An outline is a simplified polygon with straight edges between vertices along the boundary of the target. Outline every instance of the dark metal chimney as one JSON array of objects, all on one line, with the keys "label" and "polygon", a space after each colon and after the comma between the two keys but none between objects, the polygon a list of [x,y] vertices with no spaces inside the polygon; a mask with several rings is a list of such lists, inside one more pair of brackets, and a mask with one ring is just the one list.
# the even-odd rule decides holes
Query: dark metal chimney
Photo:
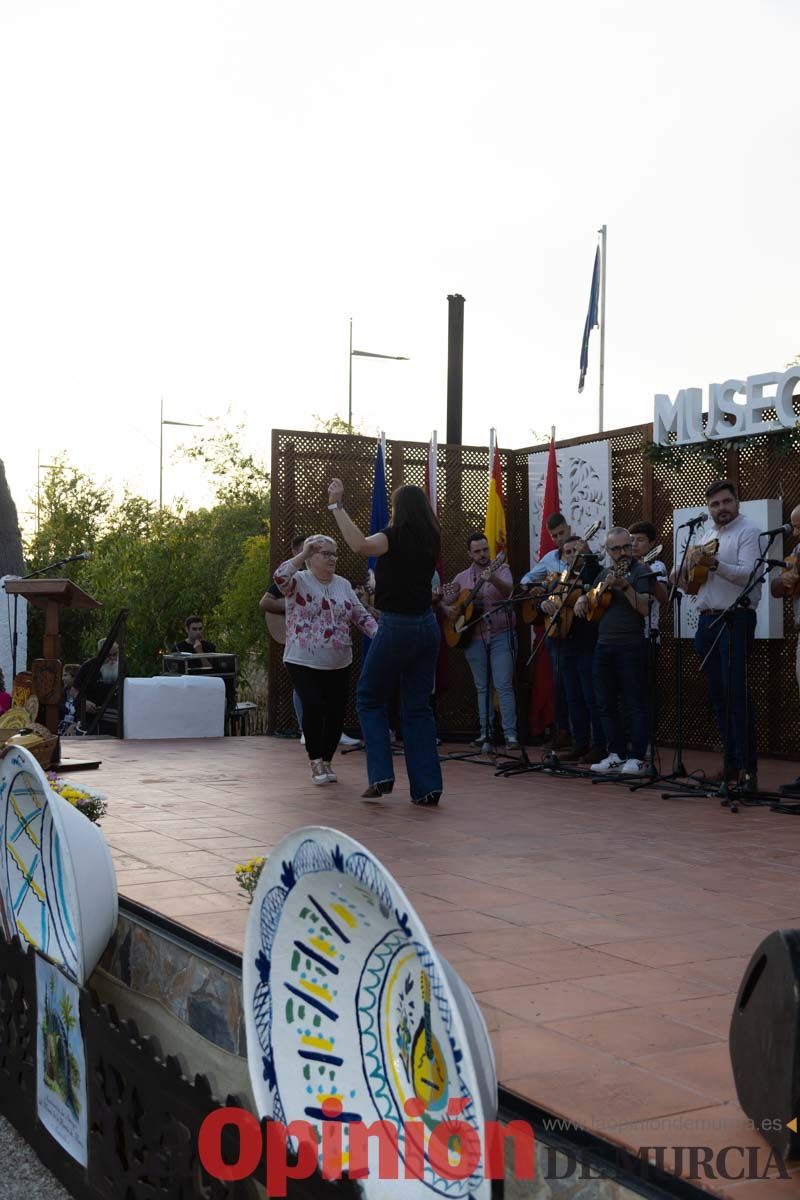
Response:
[{"label": "dark metal chimney", "polygon": [[448,444],[460,445],[462,441],[464,309],[465,298],[458,294],[447,296],[449,308],[448,315],[448,355],[446,440]]}]

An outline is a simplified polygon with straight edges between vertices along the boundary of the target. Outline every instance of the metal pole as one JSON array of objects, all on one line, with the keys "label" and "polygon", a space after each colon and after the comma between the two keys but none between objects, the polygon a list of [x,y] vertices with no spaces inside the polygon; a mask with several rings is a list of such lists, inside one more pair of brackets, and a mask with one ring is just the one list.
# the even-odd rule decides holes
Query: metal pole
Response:
[{"label": "metal pole", "polygon": [[37,499],[36,522],[36,530],[38,535],[40,524],[40,450],[37,448]]},{"label": "metal pole", "polygon": [[447,297],[449,307],[448,314],[448,363],[447,386],[447,425],[446,440],[449,445],[460,445],[462,441],[463,381],[464,304],[466,300],[459,293]]},{"label": "metal pole", "polygon": [[604,423],[604,374],[605,350],[606,300],[606,264],[607,226],[604,224],[599,231],[601,240],[601,266],[600,289],[601,296],[600,341],[599,388],[599,432],[603,433]]},{"label": "metal pole", "polygon": [[353,347],[353,323],[352,316],[349,320],[349,379],[348,402],[348,431],[352,434],[352,369]]},{"label": "metal pole", "polygon": [[162,510],[163,496],[163,395],[160,400],[160,419],[159,430],[160,434],[159,449],[159,510]]}]

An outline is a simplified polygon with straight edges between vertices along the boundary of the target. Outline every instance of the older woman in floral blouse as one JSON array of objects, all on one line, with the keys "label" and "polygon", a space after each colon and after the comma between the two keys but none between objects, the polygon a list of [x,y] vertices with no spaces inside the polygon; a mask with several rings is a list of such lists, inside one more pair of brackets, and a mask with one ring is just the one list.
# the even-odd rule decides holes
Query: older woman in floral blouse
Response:
[{"label": "older woman in floral blouse", "polygon": [[275,584],[286,598],[286,639],[284,660],[302,704],[305,741],[314,784],[324,784],[337,781],[331,763],[342,732],[352,657],[351,624],[372,638],[377,630],[376,621],[359,601],[349,582],[336,575],[337,545],[333,539],[322,535],[308,537],[298,554],[280,565],[274,575]]}]

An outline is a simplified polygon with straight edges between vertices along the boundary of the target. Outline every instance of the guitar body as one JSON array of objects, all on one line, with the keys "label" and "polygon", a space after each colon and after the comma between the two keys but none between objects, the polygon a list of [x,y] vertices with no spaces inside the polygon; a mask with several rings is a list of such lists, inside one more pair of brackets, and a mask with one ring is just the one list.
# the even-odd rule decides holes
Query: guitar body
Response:
[{"label": "guitar body", "polygon": [[551,572],[541,581],[533,585],[536,590],[531,596],[522,603],[521,610],[522,620],[527,624],[541,625],[545,623],[546,614],[541,611],[541,602],[548,598],[551,589],[560,576],[558,572]]},{"label": "guitar body", "polygon": [[[688,595],[696,595],[709,578],[710,568],[703,564],[693,563],[686,572],[686,585],[682,590]],[[715,537],[703,545],[694,549],[697,554],[715,555],[719,548],[719,541]]]},{"label": "guitar body", "polygon": [[457,610],[457,614],[453,620],[448,620],[444,626],[445,641],[450,648],[465,647],[470,639],[472,630],[464,631],[464,627],[474,618],[474,605],[471,600],[472,592],[465,589],[461,591],[454,606]]},{"label": "guitar body", "polygon": [[555,596],[548,597],[560,605],[559,615],[555,620],[548,616],[547,636],[554,638],[564,639],[569,636],[574,618],[574,606],[578,598],[583,594],[582,587],[572,587],[565,597]]},{"label": "guitar body", "polygon": [[780,578],[783,583],[791,587],[788,596],[793,597],[800,595],[800,553],[788,557],[785,564],[786,570],[781,573]]},{"label": "guitar body", "polygon": [[611,604],[613,595],[609,579],[598,582],[588,593],[588,605],[585,619],[591,622],[599,621],[604,616]]}]

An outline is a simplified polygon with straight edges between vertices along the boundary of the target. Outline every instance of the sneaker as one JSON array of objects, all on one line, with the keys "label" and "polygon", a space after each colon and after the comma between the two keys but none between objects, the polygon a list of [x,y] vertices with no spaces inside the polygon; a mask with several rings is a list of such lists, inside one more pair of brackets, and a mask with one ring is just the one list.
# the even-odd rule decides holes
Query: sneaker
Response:
[{"label": "sneaker", "polygon": [[520,751],[520,744],[518,740],[514,739],[510,739],[505,742],[504,748],[506,752],[511,751]]},{"label": "sneaker", "polygon": [[328,784],[329,778],[322,759],[311,760],[311,774],[312,782],[316,785]]},{"label": "sneaker", "polygon": [[595,772],[602,773],[611,771],[615,771],[622,766],[623,760],[615,753],[611,751],[603,760],[592,765],[591,770]]},{"label": "sneaker", "polygon": [[338,778],[332,768],[331,763],[323,760],[323,766],[329,782],[338,782]]},{"label": "sneaker", "polygon": [[305,746],[306,742],[304,734],[301,734],[300,743],[301,746]]},{"label": "sneaker", "polygon": [[353,747],[362,745],[360,739],[353,738],[343,732],[339,740],[340,745]]},{"label": "sneaker", "polygon": [[644,761],[636,758],[629,758],[623,763],[620,774],[631,775],[640,775],[644,772],[645,766]]}]

